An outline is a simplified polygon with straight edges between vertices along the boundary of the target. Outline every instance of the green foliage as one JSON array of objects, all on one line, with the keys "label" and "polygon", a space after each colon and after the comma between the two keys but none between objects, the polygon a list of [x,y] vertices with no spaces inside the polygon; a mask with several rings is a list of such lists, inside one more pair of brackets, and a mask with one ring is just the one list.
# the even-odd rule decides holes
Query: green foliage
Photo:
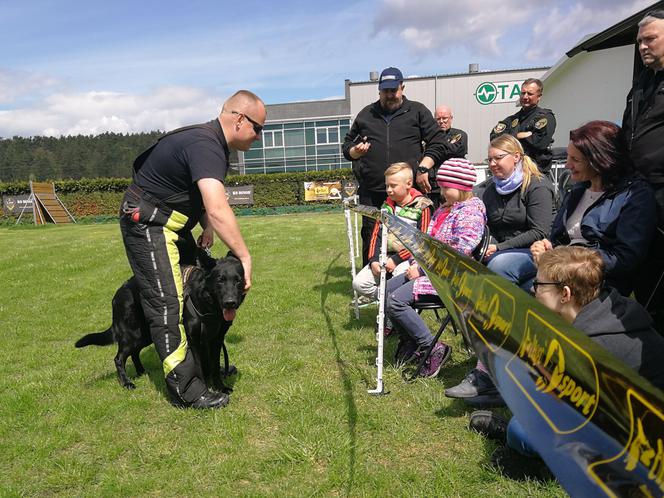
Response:
[{"label": "green foliage", "polygon": [[[254,208],[272,208],[305,204],[303,183],[313,181],[333,181],[353,178],[351,169],[338,169],[338,170],[284,173],[241,175],[229,175],[226,179],[226,185],[231,186],[254,185]],[[117,214],[123,193],[131,182],[128,178],[83,178],[54,181],[56,192],[72,215],[76,218],[84,216],[108,216]],[[0,183],[0,195],[20,195],[29,193],[29,183],[24,181],[6,183]]]},{"label": "green foliage", "polygon": [[[231,359],[238,369],[229,406],[218,413],[178,410],[168,406],[161,365],[152,345],[140,354],[148,374],[136,379],[136,391],[122,390],[117,380],[114,364],[115,346],[74,349],[74,342],[85,333],[103,330],[110,325],[112,294],[130,274],[117,224],[0,229],[0,265],[3,269],[0,303],[3,396],[0,408],[1,496],[189,496],[288,497],[315,496],[380,497],[404,496],[561,497],[566,493],[551,480],[510,480],[489,462],[497,444],[467,430],[469,407],[443,396],[443,389],[459,382],[476,360],[463,353],[460,338],[445,334],[456,350],[439,377],[406,384],[391,360],[396,346],[395,336],[386,340],[385,382],[390,395],[379,397],[369,396],[366,389],[375,387],[375,308],[365,308],[359,321],[350,314],[351,284],[343,214],[338,213],[239,218],[240,226],[253,257],[254,282],[226,339]],[[212,250],[217,257],[226,252],[218,240]],[[134,378],[135,370],[129,361],[128,374]]]}]

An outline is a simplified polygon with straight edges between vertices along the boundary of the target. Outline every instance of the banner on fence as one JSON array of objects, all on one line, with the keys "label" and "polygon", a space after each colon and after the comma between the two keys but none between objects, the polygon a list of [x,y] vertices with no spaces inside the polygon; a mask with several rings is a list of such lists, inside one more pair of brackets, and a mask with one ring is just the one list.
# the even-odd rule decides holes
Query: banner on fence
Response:
[{"label": "banner on fence", "polygon": [[324,181],[304,182],[304,191],[305,195],[304,197],[305,201],[318,201],[337,200],[341,200],[342,196],[342,184],[341,179],[337,181]]},{"label": "banner on fence", "polygon": [[229,205],[254,205],[254,185],[244,185],[242,186],[229,186],[225,187],[226,195]]},{"label": "banner on fence", "polygon": [[2,197],[2,205],[4,213],[9,215],[18,216],[25,208],[24,212],[30,214],[33,212],[33,204],[30,199],[30,195],[6,195]]},{"label": "banner on fence", "polygon": [[660,496],[664,494],[664,395],[647,381],[523,291],[476,262],[388,214],[384,216],[375,208],[356,206],[355,211],[383,222],[402,242],[426,272],[458,327],[469,339],[479,357],[489,369],[504,400],[532,439],[532,444],[571,496]]}]

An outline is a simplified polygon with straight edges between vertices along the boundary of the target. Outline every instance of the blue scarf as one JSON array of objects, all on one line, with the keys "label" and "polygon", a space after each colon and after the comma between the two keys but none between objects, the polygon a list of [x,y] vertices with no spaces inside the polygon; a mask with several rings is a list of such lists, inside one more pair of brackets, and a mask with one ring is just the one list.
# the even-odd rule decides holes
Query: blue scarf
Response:
[{"label": "blue scarf", "polygon": [[506,195],[510,194],[519,189],[522,184],[523,180],[523,172],[522,163],[520,160],[516,165],[515,169],[511,175],[507,178],[502,180],[494,176],[493,180],[497,191],[501,195]]}]

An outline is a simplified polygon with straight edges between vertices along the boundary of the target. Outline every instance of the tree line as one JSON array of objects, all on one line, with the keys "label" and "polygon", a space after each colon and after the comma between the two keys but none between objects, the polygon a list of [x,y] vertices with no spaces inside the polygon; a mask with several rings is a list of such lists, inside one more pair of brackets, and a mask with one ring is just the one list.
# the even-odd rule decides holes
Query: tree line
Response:
[{"label": "tree line", "polygon": [[58,137],[14,137],[0,140],[0,181],[7,182],[26,180],[49,180],[109,177],[127,178],[131,176],[132,164],[137,155],[155,142],[162,132],[154,132],[131,134],[105,133],[94,136],[83,135]]}]

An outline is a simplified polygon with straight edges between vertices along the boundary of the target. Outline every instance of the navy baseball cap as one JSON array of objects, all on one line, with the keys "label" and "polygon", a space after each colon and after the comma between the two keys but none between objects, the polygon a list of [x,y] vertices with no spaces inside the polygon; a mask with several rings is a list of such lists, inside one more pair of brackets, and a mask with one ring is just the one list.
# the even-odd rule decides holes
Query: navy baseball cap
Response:
[{"label": "navy baseball cap", "polygon": [[390,89],[394,89],[398,88],[403,81],[403,76],[401,72],[398,68],[390,67],[383,70],[380,76],[379,81],[379,90]]}]

